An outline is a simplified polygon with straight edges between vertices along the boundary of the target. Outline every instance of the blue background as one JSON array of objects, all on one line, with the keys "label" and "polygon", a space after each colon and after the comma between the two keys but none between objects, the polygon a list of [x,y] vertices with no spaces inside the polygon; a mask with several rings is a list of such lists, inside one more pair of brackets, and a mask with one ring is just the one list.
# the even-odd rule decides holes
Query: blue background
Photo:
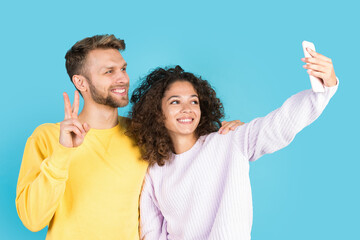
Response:
[{"label": "blue background", "polygon": [[[301,41],[307,40],[315,43],[317,51],[333,59],[335,70],[341,82],[339,90],[318,120],[299,134],[290,146],[273,154],[265,156],[251,165],[251,177],[254,207],[253,239],[359,239],[359,179],[360,158],[356,151],[359,145],[359,74],[359,4],[355,1],[282,1],[278,0],[238,1],[71,1],[2,1],[0,8],[1,99],[0,178],[0,239],[45,239],[46,229],[34,234],[23,226],[16,213],[15,202],[17,179],[26,140],[37,126],[46,122],[59,122],[64,118],[62,91],[68,91],[72,97],[74,88],[66,74],[64,56],[67,50],[79,39],[97,34],[111,33],[126,40],[127,48],[123,55],[127,62],[132,88],[137,85],[138,79],[155,67],[178,64],[188,71],[195,72],[211,82],[225,106],[227,120],[238,119],[247,122],[256,117],[263,116],[278,107],[290,96],[301,90],[310,88],[310,82],[300,60],[303,56]],[[127,107],[120,112],[126,114]]]}]

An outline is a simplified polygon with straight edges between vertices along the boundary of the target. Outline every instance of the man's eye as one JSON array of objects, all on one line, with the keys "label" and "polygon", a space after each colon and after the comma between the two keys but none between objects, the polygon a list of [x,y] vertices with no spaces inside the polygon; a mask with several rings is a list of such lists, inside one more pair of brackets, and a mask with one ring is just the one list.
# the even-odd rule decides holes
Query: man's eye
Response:
[{"label": "man's eye", "polygon": [[121,71],[126,71],[126,68],[122,68]]},{"label": "man's eye", "polygon": [[109,74],[113,72],[112,70],[109,70],[105,72],[105,74]]}]

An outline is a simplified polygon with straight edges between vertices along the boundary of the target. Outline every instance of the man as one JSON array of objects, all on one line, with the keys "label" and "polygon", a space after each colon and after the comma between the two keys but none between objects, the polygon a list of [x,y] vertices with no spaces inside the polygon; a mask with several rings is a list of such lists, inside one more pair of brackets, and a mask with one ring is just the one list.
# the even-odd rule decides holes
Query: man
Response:
[{"label": "man", "polygon": [[[18,180],[16,203],[18,214],[24,225],[32,231],[38,231],[49,225],[46,239],[53,240],[68,239],[139,239],[138,230],[139,213],[138,208],[139,197],[143,180],[147,167],[147,163],[141,159],[140,153],[134,142],[124,134],[126,127],[126,118],[119,117],[117,108],[128,105],[129,78],[126,72],[126,62],[119,51],[125,50],[125,42],[112,35],[98,35],[78,41],[66,54],[66,68],[71,80],[84,99],[84,107],[79,115],[79,93],[75,91],[75,98],[72,108],[68,95],[64,92],[65,118],[61,123],[51,124],[44,124],[38,127],[27,141]],[[224,134],[242,122],[237,121],[226,123],[220,130]]]},{"label": "man", "polygon": [[38,231],[48,225],[47,239],[138,239],[138,202],[143,178],[147,168],[147,164],[141,160],[139,150],[130,139],[124,135],[126,119],[118,116],[117,108],[128,105],[129,78],[126,72],[126,63],[119,51],[126,49],[124,41],[116,38],[112,35],[103,35],[84,39],[76,43],[66,54],[66,68],[73,83],[84,98],[84,107],[79,115],[79,95],[76,91],[72,110],[68,96],[64,92],[65,110],[65,119],[61,123],[40,125],[34,132],[27,142],[20,171],[17,189],[16,205],[19,216],[26,227],[33,231]]}]

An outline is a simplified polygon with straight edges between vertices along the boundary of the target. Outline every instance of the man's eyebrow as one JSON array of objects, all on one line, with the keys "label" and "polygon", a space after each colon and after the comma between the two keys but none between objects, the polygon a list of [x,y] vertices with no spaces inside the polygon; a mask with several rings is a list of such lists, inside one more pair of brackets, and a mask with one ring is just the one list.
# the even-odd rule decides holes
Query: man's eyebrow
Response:
[{"label": "man's eyebrow", "polygon": [[[108,66],[104,66],[100,68],[101,70],[104,69],[112,69],[116,67],[113,65],[106,65]],[[127,63],[124,63],[122,66],[122,68],[127,67]]]},{"label": "man's eyebrow", "polygon": [[109,66],[104,66],[99,69],[112,69],[115,67],[111,65],[107,65]]}]

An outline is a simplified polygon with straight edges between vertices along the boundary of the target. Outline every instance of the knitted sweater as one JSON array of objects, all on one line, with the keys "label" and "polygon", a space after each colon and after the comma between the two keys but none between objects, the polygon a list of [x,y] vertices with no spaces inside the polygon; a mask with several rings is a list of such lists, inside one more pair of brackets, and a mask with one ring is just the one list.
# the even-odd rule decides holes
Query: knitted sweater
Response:
[{"label": "knitted sweater", "polygon": [[135,240],[139,239],[138,224],[139,215],[138,206],[141,188],[148,164],[141,159],[141,155],[139,150],[131,139],[124,134],[126,127],[126,119],[120,116],[118,125],[109,129],[90,129],[81,145],[75,148],[66,148],[59,143],[60,124],[44,124],[38,127],[27,141],[23,157],[17,188],[16,205],[19,217],[25,226],[32,231],[38,231],[48,225],[47,240],[93,240],[104,239],[108,240],[117,239]]},{"label": "knitted sweater", "polygon": [[178,155],[174,154],[168,162],[162,167],[155,165],[149,169],[145,179],[140,203],[141,211],[141,239],[162,239],[183,240],[194,239],[198,240],[207,239],[247,240],[251,238],[252,218],[253,217],[251,188],[249,176],[249,161],[254,161],[265,154],[274,152],[288,145],[298,132],[318,118],[331,98],[337,90],[337,86],[326,88],[325,93],[315,93],[311,90],[303,91],[291,97],[278,109],[264,117],[255,119],[248,123],[225,135],[214,133],[200,137],[193,147],[188,151]]}]

